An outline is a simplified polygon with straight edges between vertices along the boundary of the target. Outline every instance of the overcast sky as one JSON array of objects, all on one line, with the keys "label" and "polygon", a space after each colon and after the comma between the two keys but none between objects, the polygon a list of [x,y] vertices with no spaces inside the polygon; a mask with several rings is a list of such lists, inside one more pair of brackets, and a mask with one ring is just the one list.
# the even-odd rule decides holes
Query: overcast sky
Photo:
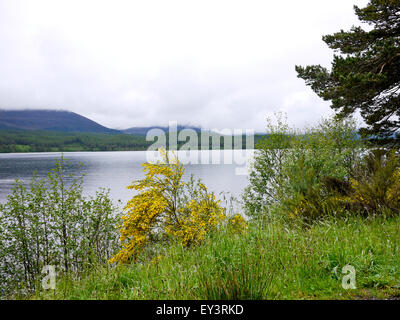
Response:
[{"label": "overcast sky", "polygon": [[65,0],[0,0],[0,109],[38,108],[70,110],[90,118],[106,126],[114,128],[154,125],[167,125],[170,120],[210,128],[250,128],[263,132],[266,117],[278,111],[287,113],[289,122],[300,127],[315,123],[319,118],[331,114],[329,103],[321,101],[296,75],[295,65],[320,64],[330,67],[332,52],[321,39],[322,35],[333,33],[359,23],[353,11],[353,5],[365,6],[367,0],[282,0],[278,1],[228,0],[141,0],[113,1]]}]

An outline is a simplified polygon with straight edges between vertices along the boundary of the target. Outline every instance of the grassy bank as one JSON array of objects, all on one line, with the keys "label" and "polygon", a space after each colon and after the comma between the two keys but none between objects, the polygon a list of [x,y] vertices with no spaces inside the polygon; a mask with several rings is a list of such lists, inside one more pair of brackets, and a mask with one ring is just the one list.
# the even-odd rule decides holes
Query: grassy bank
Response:
[{"label": "grassy bank", "polygon": [[[111,267],[100,267],[92,269],[80,279],[62,278],[57,279],[56,290],[38,291],[30,298],[35,299],[373,299],[400,299],[400,217],[386,219],[353,217],[339,219],[328,219],[307,228],[296,225],[289,228],[280,222],[267,223],[263,226],[251,225],[246,235],[234,235],[226,231],[211,234],[203,244],[191,249],[186,249],[178,244],[167,246],[157,259],[149,260],[144,256],[141,263],[126,265],[117,268]],[[342,269],[348,263],[356,268],[356,289],[344,290],[341,285],[343,276]]]}]

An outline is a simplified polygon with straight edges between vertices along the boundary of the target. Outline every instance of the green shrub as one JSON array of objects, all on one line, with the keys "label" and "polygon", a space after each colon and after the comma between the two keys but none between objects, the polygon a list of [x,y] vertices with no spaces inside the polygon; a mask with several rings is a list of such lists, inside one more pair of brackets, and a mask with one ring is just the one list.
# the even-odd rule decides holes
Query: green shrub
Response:
[{"label": "green shrub", "polygon": [[243,197],[244,205],[248,215],[252,217],[263,217],[269,212],[272,206],[281,208],[288,216],[300,216],[309,220],[330,214],[340,214],[343,210],[343,194],[339,193],[339,188],[344,188],[351,174],[353,165],[362,150],[362,145],[356,134],[356,127],[353,120],[323,120],[314,128],[307,128],[303,133],[289,128],[279,116],[277,125],[268,123],[268,136],[258,144],[258,148],[250,176],[250,184],[246,189]]},{"label": "green shrub", "polygon": [[277,114],[277,122],[276,126],[270,119],[267,119],[267,138],[258,141],[251,170],[249,176],[249,186],[244,190],[243,199],[244,208],[248,216],[255,218],[262,216],[268,209],[272,205],[279,202],[279,198],[278,191],[282,183],[283,178],[282,165],[286,160],[287,155],[287,151],[292,145],[295,132],[287,125],[286,121],[281,114]]},{"label": "green shrub", "polygon": [[285,189],[286,194],[282,195],[282,199],[278,206],[291,217],[300,217],[307,221],[312,221],[321,217],[331,215],[340,215],[344,213],[345,209],[341,195],[332,185],[334,181],[342,183],[341,179],[327,176],[322,179],[317,176],[313,167],[307,167],[301,157],[294,163],[298,166],[287,173],[287,185]]},{"label": "green shrub", "polygon": [[368,152],[355,166],[353,172],[353,176],[351,180],[351,191],[350,200],[353,206],[366,214],[393,213],[400,213],[400,157],[396,155],[394,150],[377,149]]},{"label": "green shrub", "polygon": [[82,176],[76,177],[67,173],[69,164],[62,157],[56,164],[55,168],[49,172],[46,179],[39,179],[35,174],[31,181],[29,191],[21,181],[16,181],[14,187],[5,204],[0,204],[0,297],[9,294],[22,287],[24,291],[34,290],[44,265],[54,265],[58,271],[80,273],[88,266],[94,263],[106,262],[114,252],[118,243],[118,236],[116,228],[115,208],[110,199],[108,191],[102,189],[97,192],[95,196],[88,199],[82,195]]}]

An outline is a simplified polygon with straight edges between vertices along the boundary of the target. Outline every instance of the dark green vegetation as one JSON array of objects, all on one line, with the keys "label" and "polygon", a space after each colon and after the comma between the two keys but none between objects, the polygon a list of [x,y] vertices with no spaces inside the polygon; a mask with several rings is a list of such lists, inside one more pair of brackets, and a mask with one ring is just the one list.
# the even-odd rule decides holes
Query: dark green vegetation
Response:
[{"label": "dark green vegetation", "polygon": [[0,131],[0,152],[39,152],[84,151],[115,151],[138,150],[145,150],[153,143],[148,141],[143,136],[120,134],[92,133],[84,133],[41,131],[28,131],[24,130],[4,131]]},{"label": "dark green vegetation", "polygon": [[[0,152],[6,153],[11,152],[57,152],[80,151],[124,151],[147,150],[157,139],[153,141],[146,141],[146,137],[142,135],[126,134],[88,133],[60,132],[50,131],[4,130],[0,130]],[[198,140],[197,144],[192,144],[192,149],[196,149],[200,147],[201,138],[199,132],[197,135]],[[224,150],[224,137],[218,136],[220,148]],[[240,148],[246,148],[246,137],[243,137]],[[188,141],[178,142],[178,149]],[[257,142],[263,135],[256,135],[254,138]],[[209,138],[209,146],[212,147],[212,140]],[[168,134],[166,134],[166,142],[168,147]]]},{"label": "dark green vegetation", "polygon": [[369,24],[372,28],[369,32],[359,27],[354,27],[349,31],[343,31],[322,37],[328,46],[336,52],[330,71],[319,65],[303,67],[297,66],[296,69],[299,77],[304,79],[321,98],[332,101],[332,108],[337,111],[339,116],[348,116],[359,110],[367,125],[365,133],[391,134],[400,128],[400,28],[400,0],[370,0],[365,8],[355,7],[355,11],[360,21]]}]

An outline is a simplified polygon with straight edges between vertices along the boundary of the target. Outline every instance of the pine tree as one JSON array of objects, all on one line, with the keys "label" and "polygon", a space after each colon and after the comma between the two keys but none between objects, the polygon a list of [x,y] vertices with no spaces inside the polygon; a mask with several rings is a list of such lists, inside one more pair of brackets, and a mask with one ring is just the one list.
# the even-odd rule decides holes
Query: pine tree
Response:
[{"label": "pine tree", "polygon": [[355,6],[354,10],[360,21],[372,26],[371,30],[366,31],[361,27],[352,27],[350,31],[341,31],[331,35],[323,36],[323,40],[335,53],[330,71],[320,65],[315,65],[303,67],[296,66],[298,77],[303,79],[320,97],[327,101],[331,101],[331,107],[335,110],[338,117],[346,117],[359,110],[367,126],[361,132],[366,133],[392,134],[400,129],[400,0],[371,0],[365,8]]}]

